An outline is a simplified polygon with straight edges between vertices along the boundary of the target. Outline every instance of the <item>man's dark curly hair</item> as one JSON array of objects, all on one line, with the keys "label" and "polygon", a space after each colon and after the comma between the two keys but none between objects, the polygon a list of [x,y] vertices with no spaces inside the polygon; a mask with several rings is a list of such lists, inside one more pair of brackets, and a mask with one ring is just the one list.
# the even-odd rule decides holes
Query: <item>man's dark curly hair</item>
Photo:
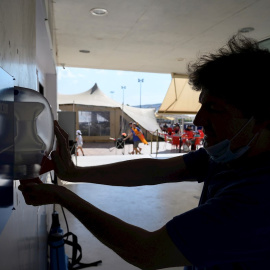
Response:
[{"label": "man's dark curly hair", "polygon": [[229,103],[240,109],[248,116],[253,116],[258,119],[270,119],[269,92],[270,94],[270,52],[266,49],[260,48],[257,41],[240,35],[235,35],[228,41],[227,46],[221,48],[217,52],[202,56],[194,63],[190,63],[188,67],[189,81],[195,91],[207,91],[211,95],[225,99]]}]

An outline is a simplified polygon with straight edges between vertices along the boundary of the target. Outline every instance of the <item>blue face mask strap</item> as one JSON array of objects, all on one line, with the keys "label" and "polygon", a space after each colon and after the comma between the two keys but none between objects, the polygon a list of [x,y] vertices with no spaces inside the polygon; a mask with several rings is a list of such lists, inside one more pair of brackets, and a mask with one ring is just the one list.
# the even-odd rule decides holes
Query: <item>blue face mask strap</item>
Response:
[{"label": "blue face mask strap", "polygon": [[259,132],[257,132],[252,138],[249,142],[247,146],[251,146],[249,145],[251,144],[254,139],[255,141],[255,138],[257,138],[259,134]]},{"label": "blue face mask strap", "polygon": [[241,132],[247,127],[250,122],[254,120],[254,117],[251,117],[237,133],[231,140],[227,139],[214,145],[207,148],[205,148],[208,153],[211,157],[211,158],[217,162],[221,162],[221,163],[230,161],[239,157],[245,153],[249,148],[249,146],[252,142],[259,134],[260,133],[256,133],[251,139],[247,145],[242,147],[235,152],[231,152],[231,142],[234,138],[238,137]]},{"label": "blue face mask strap", "polygon": [[255,120],[253,116],[240,128],[240,130],[233,136],[234,137],[229,140],[232,141],[246,128],[250,123],[251,122],[254,120]]},{"label": "blue face mask strap", "polygon": [[[255,121],[255,118],[252,116],[240,129],[233,137],[233,138],[229,140],[231,141],[229,142],[234,143],[233,141],[237,138],[237,140],[241,140],[241,137],[246,137],[246,132],[243,132],[244,128],[245,130],[249,124],[253,121]],[[248,147],[252,142],[259,134],[259,132],[257,132],[251,139],[247,144]],[[238,135],[241,134],[240,136]]]}]

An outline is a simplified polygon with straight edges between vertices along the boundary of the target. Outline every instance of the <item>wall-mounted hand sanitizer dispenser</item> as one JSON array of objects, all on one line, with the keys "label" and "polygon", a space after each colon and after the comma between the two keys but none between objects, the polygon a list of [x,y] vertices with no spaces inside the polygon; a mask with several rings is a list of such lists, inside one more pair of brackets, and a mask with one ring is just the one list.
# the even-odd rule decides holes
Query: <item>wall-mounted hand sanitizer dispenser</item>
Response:
[{"label": "wall-mounted hand sanitizer dispenser", "polygon": [[43,157],[51,152],[53,145],[54,138],[53,115],[48,101],[38,92],[30,89],[14,87],[11,99],[11,88],[7,89],[2,89],[0,97],[1,98],[0,102],[7,112],[0,115],[0,126],[2,130],[0,132],[0,139],[2,140],[3,144],[0,150],[0,177],[4,179],[28,179],[38,177],[41,168],[41,164]]},{"label": "wall-mounted hand sanitizer dispenser", "polygon": [[35,91],[28,89],[15,87],[14,92],[14,166],[14,175],[15,179],[22,179],[35,177],[39,177],[40,166],[44,155],[49,155],[53,147],[54,133],[53,117],[50,105],[46,99],[42,95]]}]

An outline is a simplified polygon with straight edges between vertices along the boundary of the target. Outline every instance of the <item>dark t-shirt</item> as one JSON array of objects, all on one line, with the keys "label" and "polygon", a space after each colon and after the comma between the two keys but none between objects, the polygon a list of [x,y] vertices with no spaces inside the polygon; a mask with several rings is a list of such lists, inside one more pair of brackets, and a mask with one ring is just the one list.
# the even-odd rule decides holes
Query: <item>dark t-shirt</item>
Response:
[{"label": "dark t-shirt", "polygon": [[184,159],[190,172],[197,178],[199,182],[204,181],[204,186],[198,207],[176,217],[166,224],[167,230],[172,240],[182,253],[194,266],[184,268],[190,270],[213,270],[270,269],[269,261],[270,259],[270,153],[266,153],[260,156],[246,160],[240,160],[232,166],[221,165],[217,164],[211,160],[203,148],[197,151],[184,156]]}]

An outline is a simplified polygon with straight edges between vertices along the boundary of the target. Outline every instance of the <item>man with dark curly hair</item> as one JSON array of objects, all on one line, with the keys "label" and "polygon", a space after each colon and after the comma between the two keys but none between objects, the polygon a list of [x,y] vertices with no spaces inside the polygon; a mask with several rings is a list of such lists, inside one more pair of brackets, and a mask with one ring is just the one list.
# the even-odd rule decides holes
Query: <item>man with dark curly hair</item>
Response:
[{"label": "man with dark curly hair", "polygon": [[199,100],[201,107],[194,121],[195,125],[202,126],[205,134],[203,148],[185,155],[167,159],[139,159],[93,167],[77,167],[71,161],[67,147],[67,136],[56,122],[55,131],[59,145],[59,151],[53,152],[52,156],[58,177],[64,180],[74,182],[85,182],[118,186],[138,186],[177,182],[185,180],[203,182],[204,185],[198,207],[175,217],[158,230],[152,232],[129,224],[99,209],[62,186],[43,184],[36,180],[29,184],[22,184],[19,188],[23,193],[27,204],[36,205],[58,203],[65,207],[71,212],[103,243],[128,262],[142,269],[159,269],[180,266],[195,270],[269,269],[270,239],[270,123],[270,110],[268,105],[270,52],[259,48],[256,41],[240,36],[233,36],[225,47],[221,48],[217,53],[201,56],[196,63],[189,65],[188,70],[190,82],[194,89],[201,92]]}]

